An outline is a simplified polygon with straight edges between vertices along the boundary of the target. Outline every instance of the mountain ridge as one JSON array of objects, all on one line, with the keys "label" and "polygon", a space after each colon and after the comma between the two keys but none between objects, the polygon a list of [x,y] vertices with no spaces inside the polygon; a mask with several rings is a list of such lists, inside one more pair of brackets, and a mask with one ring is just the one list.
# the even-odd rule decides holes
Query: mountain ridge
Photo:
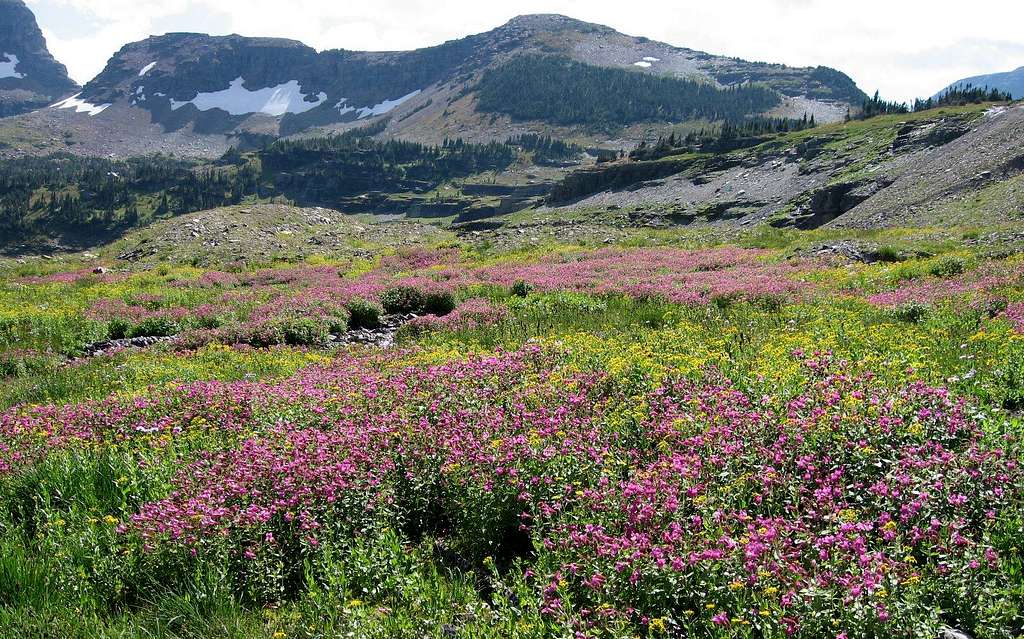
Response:
[{"label": "mountain ridge", "polygon": [[1009,93],[1015,98],[1024,97],[1024,66],[1011,71],[989,74],[985,74],[959,80],[949,85],[933,97],[937,97],[951,89],[964,87],[968,85],[981,88],[985,87]]},{"label": "mountain ridge", "polygon": [[[318,51],[296,40],[180,32],[155,36],[123,46],[74,101],[30,115],[24,123],[38,130],[72,131],[77,153],[111,152],[124,157],[152,148],[190,155],[213,156],[236,144],[261,144],[280,137],[337,133],[373,120],[390,118],[383,136],[435,144],[454,137],[475,141],[501,140],[516,134],[545,133],[597,146],[620,137],[626,147],[638,143],[651,124],[679,124],[679,120],[603,122],[601,126],[563,126],[543,118],[525,122],[500,109],[479,109],[480,83],[488,71],[499,70],[520,55],[546,56],[585,65],[602,74],[625,71],[677,81],[701,82],[717,90],[736,90],[749,85],[765,85],[778,96],[777,103],[763,115],[798,118],[809,112],[820,121],[836,121],[858,106],[864,95],[847,75],[826,67],[798,68],[726,58],[619,33],[611,28],[553,14],[521,15],[490,31],[411,51],[368,52],[333,49]],[[116,130],[131,130],[123,145]],[[43,146],[43,152],[63,149]]]}]

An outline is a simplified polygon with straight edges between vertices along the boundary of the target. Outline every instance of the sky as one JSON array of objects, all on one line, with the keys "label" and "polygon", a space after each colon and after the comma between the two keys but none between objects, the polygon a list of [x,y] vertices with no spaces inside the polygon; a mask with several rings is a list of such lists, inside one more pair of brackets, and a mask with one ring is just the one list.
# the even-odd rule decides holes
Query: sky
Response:
[{"label": "sky", "polygon": [[154,35],[177,31],[283,37],[299,40],[319,50],[341,48],[353,50],[402,50],[434,45],[499,26],[517,14],[557,13],[613,27],[621,32],[720,55],[800,66],[828,65],[848,73],[868,94],[880,89],[884,98],[904,101],[927,96],[964,77],[1024,67],[1024,4],[1018,0],[988,0],[969,9],[962,0],[931,0],[927,3],[902,0],[648,0],[641,2],[602,0],[515,0],[511,2],[467,0],[25,0],[37,16],[52,53],[67,66],[72,77],[82,84],[95,76],[122,45]]}]

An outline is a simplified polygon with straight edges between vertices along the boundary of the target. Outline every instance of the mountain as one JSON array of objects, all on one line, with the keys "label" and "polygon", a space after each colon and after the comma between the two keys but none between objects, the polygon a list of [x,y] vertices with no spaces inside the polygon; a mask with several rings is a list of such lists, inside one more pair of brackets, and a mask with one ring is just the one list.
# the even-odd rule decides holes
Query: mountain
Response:
[{"label": "mountain", "polygon": [[1016,99],[1024,98],[1024,66],[1013,71],[977,76],[960,80],[950,85],[943,90],[937,96],[953,88],[962,88],[968,85],[976,87],[986,87],[1009,93]]},{"label": "mountain", "polygon": [[0,0],[0,117],[8,117],[45,107],[77,91],[78,85],[69,78],[65,67],[54,59],[49,52],[43,35],[31,10],[20,0]]},{"label": "mountain", "polygon": [[424,49],[400,52],[358,52],[338,49],[321,52],[291,40],[179,33],[158,36],[123,47],[76,98],[25,117],[20,125],[42,136],[30,153],[59,150],[69,142],[74,153],[130,156],[159,150],[192,156],[217,156],[232,145],[260,145],[277,137],[329,133],[389,120],[382,136],[435,144],[454,137],[481,142],[528,133],[543,133],[594,145],[629,146],[643,138],[653,126],[764,115],[799,118],[810,113],[820,122],[840,120],[866,98],[848,76],[829,68],[797,68],[725,58],[618,33],[612,29],[554,15],[522,16],[492,31]]}]

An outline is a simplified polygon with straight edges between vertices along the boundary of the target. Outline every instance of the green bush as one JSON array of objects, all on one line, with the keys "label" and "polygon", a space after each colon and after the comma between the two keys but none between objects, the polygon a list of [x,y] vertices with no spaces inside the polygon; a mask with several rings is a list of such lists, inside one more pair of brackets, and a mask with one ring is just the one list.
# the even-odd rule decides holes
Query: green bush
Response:
[{"label": "green bush", "polygon": [[879,262],[888,263],[895,263],[904,261],[905,257],[902,251],[895,247],[890,245],[880,247],[875,251],[874,256]]},{"label": "green bush", "polygon": [[335,314],[325,318],[325,321],[328,332],[332,334],[340,334],[346,332],[349,326],[350,318],[348,311],[340,308]]},{"label": "green bush", "polygon": [[0,353],[0,379],[42,374],[57,368],[59,362],[54,356],[42,353],[24,352],[16,352]]},{"label": "green bush", "polygon": [[457,305],[455,297],[453,293],[448,291],[436,291],[425,294],[423,309],[425,313],[435,315],[439,317],[447,315],[454,311]]},{"label": "green bush", "polygon": [[350,315],[349,322],[349,328],[356,329],[374,329],[380,327],[380,318],[383,313],[383,309],[380,305],[360,298],[352,299],[348,304],[347,309]]},{"label": "green bush", "polygon": [[397,314],[420,313],[424,309],[425,303],[425,295],[419,290],[413,287],[407,286],[398,286],[386,290],[381,296],[381,303],[385,312],[391,314]]},{"label": "green bush", "polygon": [[282,321],[282,329],[285,343],[294,346],[308,346],[326,342],[329,336],[329,331],[325,323],[312,318],[293,318]]},{"label": "green bush", "polygon": [[524,298],[528,296],[532,290],[532,286],[523,280],[517,280],[510,289],[510,293],[514,296]]},{"label": "green bush", "polygon": [[968,263],[963,257],[955,255],[947,255],[939,258],[930,264],[928,270],[929,274],[938,277],[951,277],[962,274],[968,269]]},{"label": "green bush", "polygon": [[132,328],[128,337],[168,337],[176,335],[179,331],[179,326],[177,322],[171,319],[162,317],[152,317],[144,320]]},{"label": "green bush", "polygon": [[122,318],[116,318],[107,323],[107,338],[111,340],[117,340],[127,338],[132,328],[131,323]]},{"label": "green bush", "polygon": [[285,335],[284,326],[281,322],[268,321],[250,325],[241,325],[229,327],[223,331],[225,343],[246,344],[257,347],[264,347],[280,345],[285,343]]},{"label": "green bush", "polygon": [[919,323],[927,317],[930,312],[930,308],[926,305],[918,302],[910,302],[900,305],[890,311],[891,316],[896,320],[901,322],[914,324]]}]

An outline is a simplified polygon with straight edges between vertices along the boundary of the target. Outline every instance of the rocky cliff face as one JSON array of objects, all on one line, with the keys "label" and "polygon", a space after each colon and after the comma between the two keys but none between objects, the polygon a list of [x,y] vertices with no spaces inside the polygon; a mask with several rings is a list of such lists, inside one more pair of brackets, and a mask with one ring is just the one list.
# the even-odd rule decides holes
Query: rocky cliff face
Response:
[{"label": "rocky cliff face", "polygon": [[0,0],[0,117],[12,116],[47,106],[75,92],[79,87],[68,77],[66,68],[54,59],[49,52],[34,15],[22,0]]}]

